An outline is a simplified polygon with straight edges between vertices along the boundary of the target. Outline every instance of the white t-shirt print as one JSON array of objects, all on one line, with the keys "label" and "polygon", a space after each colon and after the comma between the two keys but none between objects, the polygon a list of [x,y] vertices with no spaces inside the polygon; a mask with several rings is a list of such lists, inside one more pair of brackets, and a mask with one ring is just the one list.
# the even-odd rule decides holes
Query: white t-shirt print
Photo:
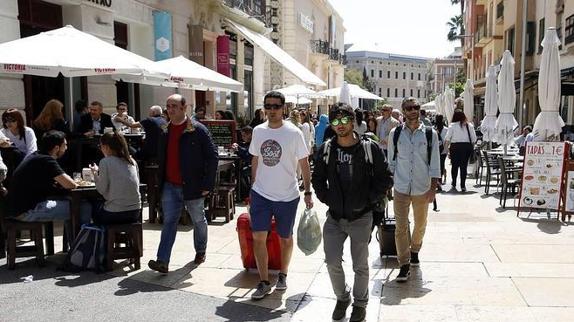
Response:
[{"label": "white t-shirt print", "polygon": [[253,129],[253,135],[249,150],[250,154],[258,157],[256,180],[253,184],[252,189],[260,195],[270,200],[275,201],[287,202],[296,199],[299,195],[297,176],[297,166],[300,159],[306,158],[309,154],[302,132],[296,126],[289,122],[284,121],[282,127],[275,129],[269,128],[267,121]]}]

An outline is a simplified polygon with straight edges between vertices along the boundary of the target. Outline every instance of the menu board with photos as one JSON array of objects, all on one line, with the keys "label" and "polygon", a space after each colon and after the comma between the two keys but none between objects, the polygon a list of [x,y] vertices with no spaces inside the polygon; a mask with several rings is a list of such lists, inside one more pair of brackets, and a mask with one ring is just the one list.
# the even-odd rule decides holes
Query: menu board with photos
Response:
[{"label": "menu board with photos", "polygon": [[519,207],[558,210],[560,201],[562,178],[566,147],[564,142],[528,142],[526,147]]}]

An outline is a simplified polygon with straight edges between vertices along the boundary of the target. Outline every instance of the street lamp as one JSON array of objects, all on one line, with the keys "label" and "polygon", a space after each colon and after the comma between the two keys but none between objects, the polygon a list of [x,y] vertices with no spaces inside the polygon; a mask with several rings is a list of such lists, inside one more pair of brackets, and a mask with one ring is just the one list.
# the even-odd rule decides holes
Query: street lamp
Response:
[{"label": "street lamp", "polygon": [[464,34],[463,35],[459,35],[455,37],[461,39],[467,38],[471,38],[471,62],[470,78],[474,83],[474,35]]}]

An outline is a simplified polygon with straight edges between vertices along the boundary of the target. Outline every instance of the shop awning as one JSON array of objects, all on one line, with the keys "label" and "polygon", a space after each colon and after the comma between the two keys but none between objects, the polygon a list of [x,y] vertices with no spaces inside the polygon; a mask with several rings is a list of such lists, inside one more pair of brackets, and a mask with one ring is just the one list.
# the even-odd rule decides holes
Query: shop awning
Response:
[{"label": "shop awning", "polygon": [[260,48],[281,65],[299,79],[304,82],[311,85],[326,86],[326,83],[278,46],[269,39],[262,35],[238,24],[226,18],[227,23],[236,31],[256,46]]}]

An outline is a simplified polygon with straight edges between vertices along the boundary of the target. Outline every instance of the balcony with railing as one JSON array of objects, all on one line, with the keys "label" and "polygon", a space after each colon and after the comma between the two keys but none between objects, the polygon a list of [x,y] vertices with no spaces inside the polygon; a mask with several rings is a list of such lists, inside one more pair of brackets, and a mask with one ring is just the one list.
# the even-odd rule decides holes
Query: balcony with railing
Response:
[{"label": "balcony with railing", "polygon": [[240,10],[253,17],[254,17],[267,24],[268,23],[266,15],[266,0],[224,0],[225,5],[229,7],[234,8]]},{"label": "balcony with railing", "polygon": [[327,55],[329,58],[331,60],[339,62],[339,64],[344,64],[344,56],[340,53],[339,49],[333,48],[330,47],[330,43],[326,41],[320,40],[311,40],[310,43],[312,53]]}]

